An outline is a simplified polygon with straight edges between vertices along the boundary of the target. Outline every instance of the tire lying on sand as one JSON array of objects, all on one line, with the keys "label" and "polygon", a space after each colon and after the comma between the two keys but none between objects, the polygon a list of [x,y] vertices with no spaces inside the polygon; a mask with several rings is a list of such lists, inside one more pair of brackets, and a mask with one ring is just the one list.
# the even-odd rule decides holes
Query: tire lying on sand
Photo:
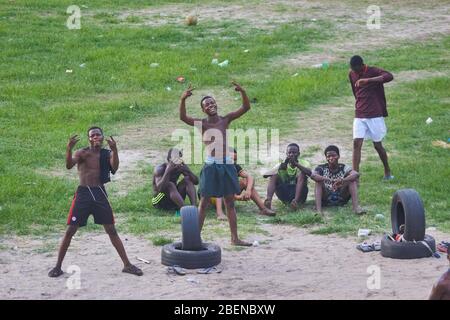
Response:
[{"label": "tire lying on sand", "polygon": [[192,251],[188,250],[182,250],[182,246],[181,242],[177,242],[170,244],[164,245],[161,252],[161,260],[163,265],[170,266],[178,265],[183,268],[190,269],[209,268],[217,265],[221,263],[221,250],[218,245],[207,243],[203,243],[201,246],[201,250]]},{"label": "tire lying on sand", "polygon": [[403,223],[405,226],[405,230],[403,236],[404,239],[410,241],[420,241],[424,240],[425,232],[425,215],[423,203],[418,193],[413,189],[399,189],[393,196],[391,207],[391,216],[392,230],[394,234],[399,234],[399,228]]},{"label": "tire lying on sand", "polygon": [[180,214],[181,216],[182,240],[182,250],[189,250],[193,251],[202,249],[202,243],[199,225],[198,209],[194,206],[185,206],[181,208]]},{"label": "tire lying on sand", "polygon": [[384,235],[381,241],[381,255],[385,257],[397,259],[413,259],[429,257],[433,255],[436,250],[435,239],[429,235],[425,235],[424,240],[428,246],[428,247],[423,243],[419,241],[415,242],[413,241],[399,242],[391,240],[388,235]]}]

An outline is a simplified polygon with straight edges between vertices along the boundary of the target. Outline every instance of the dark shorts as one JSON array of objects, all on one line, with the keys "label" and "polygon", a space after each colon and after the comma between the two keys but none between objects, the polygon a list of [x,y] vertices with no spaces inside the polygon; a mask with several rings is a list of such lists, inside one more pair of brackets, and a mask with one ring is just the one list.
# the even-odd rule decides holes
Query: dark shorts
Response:
[{"label": "dark shorts", "polygon": [[238,175],[234,164],[223,164],[213,163],[211,164],[205,164],[202,169],[200,173],[200,195],[203,197],[223,197],[240,193],[240,187],[238,179]]},{"label": "dark shorts", "polygon": [[[280,200],[281,201],[285,203],[290,203],[295,197],[296,188],[296,184],[286,184],[280,183],[276,186],[275,193]],[[304,185],[301,192],[299,203],[304,203],[306,200],[308,192],[308,188],[306,183]]]},{"label": "dark shorts", "polygon": [[80,227],[86,226],[88,218],[92,214],[94,217],[95,224],[107,225],[115,223],[112,209],[108,200],[106,191],[104,187],[91,187],[79,186],[74,196],[70,210],[67,222],[68,225],[77,225]]},{"label": "dark shorts", "polygon": [[342,206],[344,205],[350,200],[351,196],[348,192],[346,192],[342,189],[341,189],[336,192],[333,192],[326,190],[326,194],[325,199],[322,199],[322,205],[325,206]]},{"label": "dark shorts", "polygon": [[175,202],[171,201],[170,195],[162,192],[159,193],[152,198],[152,205],[156,208],[166,210],[177,210],[179,209]]}]

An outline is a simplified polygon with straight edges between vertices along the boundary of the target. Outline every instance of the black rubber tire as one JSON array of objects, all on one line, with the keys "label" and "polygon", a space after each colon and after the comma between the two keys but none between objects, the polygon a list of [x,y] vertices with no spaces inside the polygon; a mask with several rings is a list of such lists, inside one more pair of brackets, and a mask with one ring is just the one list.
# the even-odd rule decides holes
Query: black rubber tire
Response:
[{"label": "black rubber tire", "polygon": [[163,265],[172,266],[177,265],[183,268],[190,269],[209,268],[217,265],[221,263],[221,249],[218,245],[207,243],[202,243],[202,250],[194,251],[181,250],[181,242],[178,242],[170,244],[164,245],[161,252],[161,261]]},{"label": "black rubber tire", "polygon": [[413,189],[402,189],[395,192],[393,196],[391,207],[391,216],[392,230],[394,234],[398,234],[400,225],[405,224],[405,231],[402,237],[406,240],[411,241],[415,240],[420,241],[424,240],[425,232],[425,215],[423,203],[418,193]]},{"label": "black rubber tire", "polygon": [[199,222],[198,211],[197,207],[193,206],[185,206],[181,208],[180,216],[181,215],[182,240],[182,249],[195,251],[196,250],[201,250],[202,246],[202,242],[200,233]]},{"label": "black rubber tire", "polygon": [[[420,242],[397,242],[389,239],[387,235],[384,235],[381,241],[381,255],[385,257],[397,259],[412,259],[423,258],[432,256],[432,254],[428,248],[424,244]],[[429,235],[425,235],[424,240],[428,245],[434,253],[436,250],[435,239]]]}]

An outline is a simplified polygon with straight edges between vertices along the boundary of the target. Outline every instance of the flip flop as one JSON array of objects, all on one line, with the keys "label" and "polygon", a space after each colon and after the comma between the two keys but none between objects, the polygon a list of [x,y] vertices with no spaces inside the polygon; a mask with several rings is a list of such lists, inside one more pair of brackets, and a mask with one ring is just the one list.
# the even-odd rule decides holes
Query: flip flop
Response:
[{"label": "flip flop", "polygon": [[221,271],[223,270],[219,269],[215,266],[212,267],[206,268],[196,271],[198,272],[196,273],[202,274],[219,273],[223,272]]},{"label": "flip flop", "polygon": [[373,245],[371,244],[366,243],[362,243],[358,245],[357,244],[356,248],[361,251],[364,252],[370,252],[375,251],[375,249]]},{"label": "flip flop", "polygon": [[167,267],[167,272],[168,274],[172,274],[181,275],[181,276],[186,275],[186,273],[184,269],[177,265],[173,265],[175,266],[171,266]]},{"label": "flip flop", "polygon": [[374,242],[372,245],[374,249],[374,251],[381,251],[381,243],[379,242]]}]

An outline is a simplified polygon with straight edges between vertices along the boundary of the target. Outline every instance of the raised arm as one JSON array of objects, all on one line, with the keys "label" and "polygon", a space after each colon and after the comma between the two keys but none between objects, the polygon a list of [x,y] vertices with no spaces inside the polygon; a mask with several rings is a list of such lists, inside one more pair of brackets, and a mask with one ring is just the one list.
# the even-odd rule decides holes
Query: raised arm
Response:
[{"label": "raised arm", "polygon": [[233,81],[232,83],[235,87],[235,91],[237,91],[241,93],[242,101],[242,105],[240,108],[235,111],[231,112],[224,117],[228,118],[229,122],[230,122],[240,117],[244,114],[249,110],[250,110],[250,102],[247,95],[245,91],[240,85]]},{"label": "raised arm", "polygon": [[170,180],[170,175],[173,170],[175,166],[172,162],[169,162],[164,170],[163,166],[161,165],[155,168],[154,173],[155,183],[157,192],[162,192],[166,189],[167,184]]},{"label": "raised arm", "polygon": [[387,83],[388,82],[392,81],[394,78],[392,74],[392,73],[389,72],[380,68],[375,68],[376,71],[379,75],[375,77],[371,78],[370,78],[369,82]]},{"label": "raised arm", "polygon": [[358,79],[360,80],[356,81],[355,86],[358,87],[367,85],[371,83],[385,83],[389,82],[393,80],[393,76],[391,73],[380,68],[374,68],[376,72],[378,75],[374,77],[368,78]]},{"label": "raised arm", "polygon": [[78,135],[73,135],[75,136],[70,137],[68,144],[67,142],[66,153],[66,167],[67,169],[71,169],[74,165],[78,163],[80,154],[80,152],[76,152],[74,157],[72,156],[72,152],[73,148],[75,145],[79,140]]},{"label": "raised arm", "polygon": [[192,96],[192,92],[194,89],[190,84],[188,88],[185,92],[184,91],[181,97],[179,110],[180,112],[180,120],[191,126],[194,126],[194,122],[196,121],[200,121],[199,119],[195,119],[187,115],[185,102],[188,97]]},{"label": "raised arm", "polygon": [[112,170],[111,170],[113,174],[118,170],[119,164],[119,159],[118,154],[116,141],[114,140],[112,136],[110,136],[110,140],[108,139],[107,138],[107,142],[109,146],[111,151],[110,160],[110,165]]}]

